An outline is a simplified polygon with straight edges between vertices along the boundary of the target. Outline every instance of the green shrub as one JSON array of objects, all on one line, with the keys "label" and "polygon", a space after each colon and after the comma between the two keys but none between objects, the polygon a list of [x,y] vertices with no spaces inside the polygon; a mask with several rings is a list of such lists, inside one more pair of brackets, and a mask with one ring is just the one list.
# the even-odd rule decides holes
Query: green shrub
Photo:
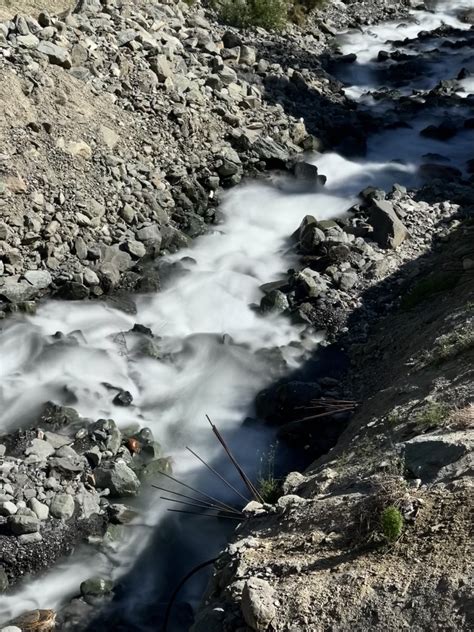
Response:
[{"label": "green shrub", "polygon": [[381,526],[383,535],[389,543],[394,543],[400,536],[402,532],[404,522],[403,517],[399,509],[394,506],[389,506],[383,510],[381,517]]},{"label": "green shrub", "polygon": [[258,480],[258,491],[264,502],[271,504],[273,504],[279,499],[282,494],[280,481],[275,476],[276,445],[272,445],[268,453],[261,458],[259,475]]},{"label": "green shrub", "polygon": [[421,426],[437,426],[443,423],[447,418],[450,412],[450,407],[445,404],[436,402],[426,404],[416,415],[416,423]]},{"label": "green shrub", "polygon": [[451,359],[455,358],[460,354],[474,348],[474,328],[469,325],[465,327],[461,327],[438,339],[435,347],[431,355],[431,361],[438,366]]},{"label": "green shrub", "polygon": [[273,478],[264,478],[259,480],[258,491],[264,502],[270,504],[275,504],[282,495],[280,484],[278,480]]},{"label": "green shrub", "polygon": [[262,27],[269,30],[281,30],[284,26],[287,20],[288,14],[288,0],[223,0],[220,7],[220,16],[223,22],[239,28],[258,27]]}]

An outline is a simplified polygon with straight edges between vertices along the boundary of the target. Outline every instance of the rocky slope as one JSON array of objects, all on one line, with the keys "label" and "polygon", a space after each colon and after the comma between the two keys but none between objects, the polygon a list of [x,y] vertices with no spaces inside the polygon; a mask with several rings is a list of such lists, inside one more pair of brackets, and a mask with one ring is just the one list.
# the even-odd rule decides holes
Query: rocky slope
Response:
[{"label": "rocky slope", "polygon": [[[425,627],[468,629],[469,568],[458,553],[468,547],[467,476],[470,472],[472,407],[471,226],[468,218],[473,180],[435,160],[423,168],[430,183],[420,191],[396,185],[388,192],[367,188],[345,219],[323,223],[308,215],[292,237],[292,248],[302,264],[280,283],[265,287],[260,310],[282,312],[315,328],[325,327],[331,340],[350,348],[353,367],[344,385],[330,379],[304,387],[307,396],[355,397],[364,403],[352,420],[342,414],[336,434],[327,425],[294,419],[294,385],[280,385],[259,396],[260,416],[280,425],[280,436],[309,448],[312,459],[328,451],[344,430],[335,448],[304,473],[289,475],[277,506],[248,507],[250,519],[219,562],[195,630],[299,630]],[[304,161],[304,151],[339,145],[346,153],[363,152],[368,133],[407,121],[423,107],[440,107],[452,100],[459,84],[436,86],[417,107],[399,99],[391,112],[380,116],[353,106],[330,73],[332,63],[352,63],[336,50],[327,52],[336,28],[377,21],[404,10],[404,4],[388,2],[335,3],[324,15],[317,14],[303,30],[292,26],[284,36],[226,30],[201,3],[87,0],[61,16],[16,17],[0,25],[1,154],[0,159],[0,314],[34,310],[34,300],[50,294],[75,299],[99,297],[122,290],[158,290],[163,269],[159,257],[184,245],[220,220],[216,207],[224,189],[274,168],[292,173],[291,186],[321,186],[325,177]],[[119,432],[111,420],[80,420],[73,411],[58,410],[58,420],[73,415],[59,433],[50,418],[37,420],[33,430],[0,438],[2,476],[0,532],[3,554],[2,589],[70,552],[86,533],[106,549],[117,535],[117,525],[130,518],[127,509],[107,499],[107,488],[116,499],[136,492],[147,469],[167,467],[151,437]],[[76,630],[96,606],[111,598],[111,585],[84,585],[62,624]],[[380,531],[380,512],[393,504],[406,520],[402,539],[388,547]],[[123,332],[138,341],[147,356],[155,352],[148,330]],[[393,57],[399,76],[412,72],[406,59]],[[472,35],[440,30],[455,41],[472,42]],[[448,133],[461,134],[467,127],[456,119]],[[431,269],[443,270],[440,276],[424,278]],[[424,336],[411,337],[413,324]],[[132,299],[121,304],[133,311]]]},{"label": "rocky slope", "polygon": [[[302,381],[303,372],[259,394],[257,412],[279,428],[280,437],[304,448],[314,460],[307,471],[290,473],[282,482],[279,501],[265,506],[252,501],[246,508],[248,520],[237,529],[236,537],[220,557],[192,631],[272,630],[289,632],[335,630],[471,630],[473,623],[472,489],[474,421],[473,360],[473,176],[469,161],[465,173],[441,166],[442,156],[430,155],[420,169],[432,182],[409,191],[395,184],[391,192],[369,189],[361,192],[360,202],[346,219],[322,223],[308,216],[292,238],[302,264],[277,286],[269,287],[261,305],[282,311],[327,330],[335,350],[345,349],[350,364],[345,376]],[[424,112],[443,111],[462,136],[471,124],[472,98],[460,102],[449,80],[417,94]],[[409,109],[412,117],[419,107],[395,91],[381,89],[375,98],[392,102],[383,112],[389,126],[394,112],[400,122]],[[389,70],[401,90],[420,62],[395,51]],[[434,45],[439,36],[461,36],[460,46],[472,46],[472,31],[457,33],[445,26],[424,36],[431,60],[436,56]],[[356,405],[357,410],[324,417],[327,398]],[[420,129],[419,135],[441,139],[448,126],[447,121]],[[417,49],[416,41],[399,40],[394,47]],[[396,515],[398,523],[392,532],[386,515]]]},{"label": "rocky slope", "polygon": [[[294,28],[283,37],[260,32],[256,37],[225,30],[196,3],[191,9],[184,2],[94,2],[83,2],[57,18],[44,12],[33,18],[19,15],[0,24],[1,127],[0,202],[2,213],[0,228],[1,303],[3,311],[32,310],[32,300],[52,291],[62,297],[78,299],[101,296],[117,289],[152,290],[160,283],[156,270],[143,279],[143,267],[152,268],[157,255],[175,250],[206,230],[206,223],[219,223],[215,211],[221,189],[238,183],[245,174],[259,174],[269,167],[287,168],[290,158],[327,143],[362,141],[364,125],[340,91],[340,86],[324,71],[318,59],[333,31],[328,22],[302,33]],[[378,3],[375,13],[373,3],[359,3],[361,7],[336,14],[339,23],[352,20],[354,10],[361,20],[383,18],[396,10],[390,3]],[[299,117],[307,114],[311,110],[307,129]],[[320,105],[315,109],[313,95]],[[305,58],[297,53],[304,48]]]},{"label": "rocky slope", "polygon": [[[416,276],[416,282],[400,308],[382,318],[369,330],[370,342],[350,347],[352,392],[360,398],[361,406],[331,452],[313,463],[306,472],[288,474],[276,506],[248,506],[251,518],[219,560],[203,608],[193,630],[293,630],[431,629],[467,630],[472,627],[472,587],[473,557],[470,549],[474,426],[472,359],[473,350],[472,271],[461,266],[472,251],[472,223],[465,220],[446,236],[447,247],[437,248]],[[383,510],[393,506],[400,510],[405,525],[395,543],[386,541],[381,521]],[[443,290],[431,284],[432,270],[457,272],[455,284]],[[318,440],[320,430],[316,419],[306,436],[307,444]]]}]

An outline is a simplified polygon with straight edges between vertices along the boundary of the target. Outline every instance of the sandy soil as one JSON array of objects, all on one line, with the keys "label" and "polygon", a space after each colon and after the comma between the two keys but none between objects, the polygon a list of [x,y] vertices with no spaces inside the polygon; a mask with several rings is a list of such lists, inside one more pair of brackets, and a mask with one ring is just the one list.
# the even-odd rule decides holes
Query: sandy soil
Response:
[{"label": "sandy soil", "polygon": [[45,10],[52,14],[56,14],[69,8],[75,4],[75,0],[0,0],[0,20],[8,19],[19,13],[35,16],[42,11]]}]

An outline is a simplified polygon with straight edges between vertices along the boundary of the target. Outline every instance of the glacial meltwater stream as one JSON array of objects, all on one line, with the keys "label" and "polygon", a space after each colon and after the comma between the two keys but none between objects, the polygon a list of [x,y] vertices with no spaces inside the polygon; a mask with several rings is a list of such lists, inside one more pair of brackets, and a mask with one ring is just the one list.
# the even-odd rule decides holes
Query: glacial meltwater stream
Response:
[{"label": "glacial meltwater stream", "polygon": [[[350,160],[331,152],[309,158],[327,178],[327,184],[317,192],[295,193],[285,189],[285,180],[271,184],[247,183],[228,193],[223,204],[224,223],[196,241],[192,248],[169,257],[169,262],[182,262],[181,270],[169,279],[159,294],[136,297],[137,313],[133,316],[101,303],[45,302],[34,316],[5,321],[0,332],[0,431],[17,428],[30,421],[46,401],[73,405],[80,415],[91,419],[113,418],[119,426],[148,426],[173,461],[175,475],[227,498],[225,486],[215,490],[213,481],[185,449],[188,444],[210,463],[221,457],[221,451],[205,420],[208,414],[230,442],[247,472],[255,477],[261,453],[267,450],[273,435],[259,426],[242,426],[257,392],[275,379],[271,351],[279,348],[289,371],[299,366],[318,345],[319,336],[281,316],[258,314],[251,305],[260,302],[262,284],[281,278],[293,263],[287,240],[307,213],[323,219],[341,217],[356,201],[358,192],[370,184],[387,190],[396,182],[410,186],[418,182],[418,169],[427,154],[443,156],[462,171],[474,148],[474,130],[468,130],[447,142],[419,136],[420,129],[445,119],[449,112],[427,108],[404,128],[386,130],[369,138],[365,159]],[[170,518],[167,504],[146,484],[136,502],[141,517],[127,529],[127,536],[107,555],[88,545],[41,577],[25,583],[13,593],[0,597],[0,623],[33,608],[57,608],[78,592],[80,582],[92,576],[111,577],[126,583],[114,605],[114,625],[103,622],[94,629],[157,631],[164,599],[192,566],[217,555],[230,530],[202,518]],[[463,30],[471,28],[456,17],[460,8],[474,8],[474,0],[438,2],[434,12],[413,12],[409,19],[340,35],[343,53],[356,52],[358,61],[340,71],[349,95],[363,106],[383,113],[391,104],[372,95],[382,88],[383,67],[375,61],[380,50],[394,50],[387,41],[414,38],[404,51],[417,56],[430,48],[417,34],[447,24]],[[425,62],[425,73],[396,87],[405,95],[434,87],[441,79],[455,79],[462,67],[474,74],[472,49],[449,48]],[[159,339],[161,359],[146,358],[134,352],[134,336],[126,334],[136,323],[149,327]],[[115,407],[104,382],[125,389],[133,395],[132,407]],[[458,81],[457,95],[471,100],[474,88],[472,74]],[[219,461],[220,471],[235,482],[235,474],[227,460]],[[174,630],[187,630],[188,623],[175,623]],[[68,337],[54,338],[59,330]]]}]

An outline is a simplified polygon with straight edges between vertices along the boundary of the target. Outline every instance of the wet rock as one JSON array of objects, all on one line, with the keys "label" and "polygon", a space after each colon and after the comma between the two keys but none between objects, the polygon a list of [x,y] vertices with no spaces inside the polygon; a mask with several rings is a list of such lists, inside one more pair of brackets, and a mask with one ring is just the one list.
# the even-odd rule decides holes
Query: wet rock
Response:
[{"label": "wet rock", "polygon": [[131,393],[127,391],[122,390],[114,397],[113,402],[114,405],[124,407],[130,406],[133,401],[133,397]]},{"label": "wet rock", "polygon": [[372,204],[368,221],[374,230],[373,235],[376,242],[383,248],[396,248],[408,237],[408,231],[396,214],[391,203],[384,200],[379,200],[375,199]]},{"label": "wet rock", "polygon": [[242,594],[241,610],[245,621],[249,627],[257,632],[263,632],[268,630],[269,626],[276,617],[276,609],[274,603],[275,595],[275,591],[266,580],[253,577],[246,582]]},{"label": "wet rock", "polygon": [[456,126],[449,122],[445,122],[439,125],[431,125],[421,130],[420,135],[425,137],[434,139],[439,140],[446,141],[450,139],[457,134],[457,130]]},{"label": "wet rock", "polygon": [[107,463],[100,466],[94,470],[94,474],[96,485],[99,489],[103,489],[108,488],[112,497],[120,498],[135,495],[140,487],[140,483],[135,473],[125,463],[118,462],[114,463]]},{"label": "wet rock", "polygon": [[53,630],[55,626],[56,614],[54,610],[35,610],[23,614],[8,623],[9,625],[18,628],[23,632],[49,632]]},{"label": "wet rock", "polygon": [[289,309],[289,302],[287,297],[284,293],[279,290],[273,290],[265,295],[261,300],[260,307],[262,312],[271,312],[282,313]]},{"label": "wet rock", "polygon": [[319,245],[326,240],[326,236],[319,223],[313,216],[308,215],[303,219],[298,231],[298,237],[300,246],[303,252],[308,253],[313,253],[318,250]]},{"label": "wet rock", "polygon": [[112,581],[97,577],[86,580],[80,584],[80,593],[88,604],[95,605],[99,602],[103,601],[104,598],[110,597],[113,589],[113,585]]},{"label": "wet rock", "polygon": [[462,172],[455,167],[440,164],[432,163],[426,163],[420,166],[419,172],[422,176],[426,178],[432,179],[447,180],[459,178],[462,176]]}]

